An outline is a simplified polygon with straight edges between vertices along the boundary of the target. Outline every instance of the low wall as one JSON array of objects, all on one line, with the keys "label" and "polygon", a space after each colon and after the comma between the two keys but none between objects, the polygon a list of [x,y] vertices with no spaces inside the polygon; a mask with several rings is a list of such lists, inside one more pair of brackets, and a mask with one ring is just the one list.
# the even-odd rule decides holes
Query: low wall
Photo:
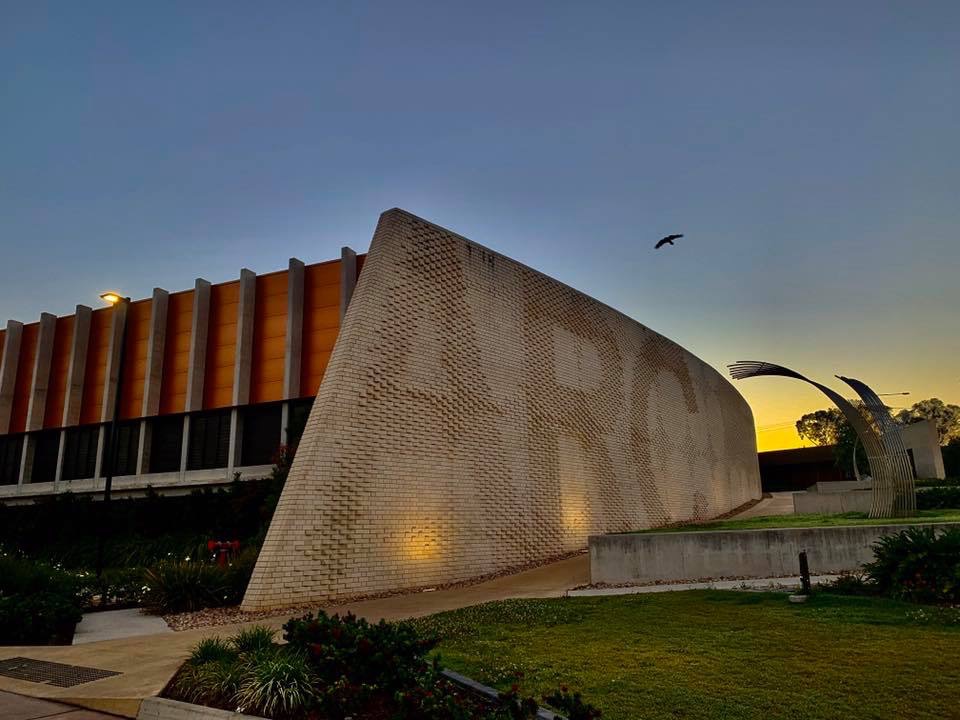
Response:
[{"label": "low wall", "polygon": [[853,490],[844,492],[799,492],[793,493],[794,512],[798,514],[836,514],[850,512],[870,513],[872,498],[872,490]]},{"label": "low wall", "polygon": [[908,527],[931,526],[954,526],[960,523],[919,523],[915,525],[882,525],[726,531],[616,534],[591,536],[589,540],[591,580],[592,584],[641,584],[665,581],[693,581],[720,578],[760,578],[793,575],[798,572],[798,553],[807,551],[810,573],[828,574],[855,570],[872,559],[872,545],[879,537],[896,533]]},{"label": "low wall", "polygon": [[191,704],[159,697],[151,697],[143,700],[136,720],[265,720],[264,718],[198,705]]},{"label": "low wall", "polygon": [[865,480],[850,480],[827,482],[819,482],[807,489],[808,492],[827,493],[836,493],[853,491],[858,490],[868,490],[872,489],[872,479]]}]

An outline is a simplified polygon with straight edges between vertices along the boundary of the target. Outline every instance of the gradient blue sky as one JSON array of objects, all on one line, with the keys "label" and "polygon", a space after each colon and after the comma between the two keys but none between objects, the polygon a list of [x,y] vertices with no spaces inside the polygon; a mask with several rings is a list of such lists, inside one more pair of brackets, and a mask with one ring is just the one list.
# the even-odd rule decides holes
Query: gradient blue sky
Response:
[{"label": "gradient blue sky", "polygon": [[[838,371],[887,389],[960,402],[958,270],[960,250],[960,2],[434,3],[58,2],[0,0],[0,316],[33,322],[42,310],[64,315],[111,287],[142,298],[155,286],[183,290],[199,275],[215,282],[235,278],[241,265],[262,273],[283,267],[291,255],[309,262],[336,257],[342,244],[365,251],[379,211],[399,205],[583,289],[676,340],[719,368],[741,357],[775,360],[825,380]],[[799,413],[827,405],[814,391],[785,379],[762,379],[739,383],[763,429],[794,420]],[[687,233],[676,247],[653,252],[655,239],[670,232]]]}]

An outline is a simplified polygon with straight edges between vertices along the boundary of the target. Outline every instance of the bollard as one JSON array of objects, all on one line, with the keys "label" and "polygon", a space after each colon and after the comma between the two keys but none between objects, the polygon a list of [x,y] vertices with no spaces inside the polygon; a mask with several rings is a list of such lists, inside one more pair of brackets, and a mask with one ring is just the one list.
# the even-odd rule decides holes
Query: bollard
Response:
[{"label": "bollard", "polygon": [[811,592],[811,586],[809,569],[806,551],[801,551],[799,554],[799,563],[801,582],[801,593],[808,596]]}]

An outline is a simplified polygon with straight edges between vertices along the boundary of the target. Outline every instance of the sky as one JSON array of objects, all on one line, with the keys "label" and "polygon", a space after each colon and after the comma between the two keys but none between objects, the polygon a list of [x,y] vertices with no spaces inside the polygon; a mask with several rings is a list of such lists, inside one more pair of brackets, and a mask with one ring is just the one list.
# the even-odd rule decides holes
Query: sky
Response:
[{"label": "sky", "polygon": [[[144,298],[156,287],[187,289],[198,276],[216,282],[236,278],[242,266],[261,273],[285,267],[289,256],[312,262],[338,257],[342,245],[365,251],[380,211],[400,206],[562,280],[675,340],[720,370],[737,359],[761,359],[783,364],[841,389],[833,374],[855,376],[882,392],[909,391],[902,404],[933,396],[960,404],[960,229],[960,3],[954,2],[473,2],[56,2],[0,0],[0,317],[34,322],[42,311],[69,315],[77,303],[94,305],[105,288]],[[829,405],[817,391],[789,378],[758,378],[735,384],[753,408],[761,450],[799,444],[791,425],[801,414]],[[657,238],[684,232],[676,246],[653,251]]]}]

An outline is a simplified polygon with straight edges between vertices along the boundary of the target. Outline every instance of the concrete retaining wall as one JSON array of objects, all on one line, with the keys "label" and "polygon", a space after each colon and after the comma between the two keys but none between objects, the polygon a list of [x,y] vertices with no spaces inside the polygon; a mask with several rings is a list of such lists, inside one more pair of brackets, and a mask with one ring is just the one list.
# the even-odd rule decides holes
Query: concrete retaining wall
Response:
[{"label": "concrete retaining wall", "polygon": [[166,699],[157,697],[145,698],[141,704],[137,720],[265,720],[258,716],[254,716]]},{"label": "concrete retaining wall", "polygon": [[589,538],[591,583],[640,584],[664,581],[691,581],[726,577],[760,578],[793,575],[798,572],[798,553],[806,550],[811,574],[822,574],[853,571],[872,559],[871,545],[879,538],[910,527],[934,525],[948,527],[959,523],[919,523],[915,525],[883,525],[729,531],[595,535]]},{"label": "concrete retaining wall", "polygon": [[844,492],[793,492],[794,512],[798,514],[836,514],[850,512],[870,513],[872,498],[872,490],[853,490]]}]

